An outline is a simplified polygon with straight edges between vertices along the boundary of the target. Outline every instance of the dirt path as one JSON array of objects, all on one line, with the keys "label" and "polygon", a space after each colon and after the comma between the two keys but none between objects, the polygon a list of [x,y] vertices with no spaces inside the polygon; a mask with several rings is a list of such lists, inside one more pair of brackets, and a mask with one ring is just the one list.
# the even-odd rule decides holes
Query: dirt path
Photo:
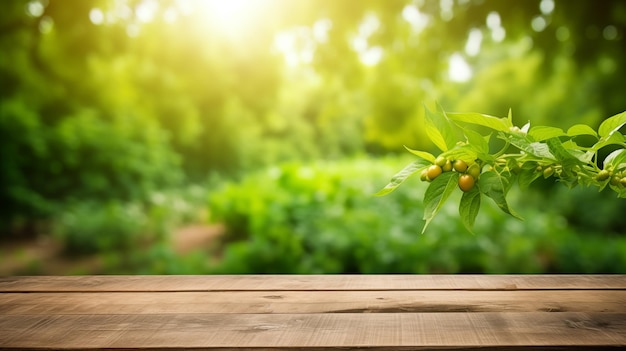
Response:
[{"label": "dirt path", "polygon": [[[62,254],[62,245],[49,236],[44,236],[27,241],[4,244],[0,247],[0,275],[23,275],[27,274],[50,275],[93,274],[100,271],[103,264],[101,256],[92,256],[73,258]],[[176,230],[172,239],[172,244],[175,254],[182,255],[200,249],[209,247],[211,243],[223,233],[224,229],[222,225],[216,224],[212,225],[200,224],[194,224]]]},{"label": "dirt path", "polygon": [[181,228],[177,230],[173,239],[173,243],[174,251],[178,254],[185,254],[200,248],[207,247],[224,232],[224,227],[220,224],[216,224],[212,225],[192,225]]}]

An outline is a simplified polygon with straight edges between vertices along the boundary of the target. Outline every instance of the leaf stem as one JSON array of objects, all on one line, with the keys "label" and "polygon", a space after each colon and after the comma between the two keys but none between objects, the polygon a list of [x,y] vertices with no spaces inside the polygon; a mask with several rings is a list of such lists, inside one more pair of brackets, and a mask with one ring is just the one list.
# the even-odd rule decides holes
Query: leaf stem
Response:
[{"label": "leaf stem", "polygon": [[502,149],[495,154],[493,155],[495,159],[502,157],[506,151],[509,147],[510,146],[510,142],[507,140],[505,140],[505,144]]}]

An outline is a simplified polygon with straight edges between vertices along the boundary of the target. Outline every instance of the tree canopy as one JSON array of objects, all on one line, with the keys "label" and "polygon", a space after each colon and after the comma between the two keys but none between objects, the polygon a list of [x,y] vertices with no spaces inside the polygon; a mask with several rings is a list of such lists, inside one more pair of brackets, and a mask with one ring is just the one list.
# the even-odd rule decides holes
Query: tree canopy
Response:
[{"label": "tree canopy", "polygon": [[273,0],[188,1],[122,0],[12,0],[4,3],[0,18],[0,198],[4,223],[23,217],[52,214],[56,202],[85,198],[142,198],[153,190],[216,173],[233,174],[282,161],[345,157],[365,153],[373,155],[404,152],[403,145],[418,148],[432,148],[423,131],[424,104],[433,106],[436,100],[448,110],[476,111],[502,116],[511,108],[519,126],[529,119],[563,128],[578,122],[598,126],[603,118],[624,110],[625,55],[626,3],[618,0],[592,1],[527,0],[512,2],[489,0],[391,1]]}]

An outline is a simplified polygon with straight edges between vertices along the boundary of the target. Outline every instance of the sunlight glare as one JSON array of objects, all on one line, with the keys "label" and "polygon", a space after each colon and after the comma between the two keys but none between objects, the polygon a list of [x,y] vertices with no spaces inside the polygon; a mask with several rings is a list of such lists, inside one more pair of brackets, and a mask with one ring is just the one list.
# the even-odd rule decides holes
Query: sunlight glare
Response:
[{"label": "sunlight glare", "polygon": [[420,12],[417,6],[413,5],[408,5],[403,8],[402,15],[403,19],[411,25],[412,29],[415,33],[419,33],[425,29],[428,25],[430,21],[430,17],[426,14]]},{"label": "sunlight glare", "polygon": [[554,0],[542,0],[539,6],[542,13],[542,14],[547,15],[551,14],[554,10],[555,6]]},{"label": "sunlight glare", "polygon": [[26,6],[26,10],[27,14],[33,17],[38,17],[42,16],[45,10],[45,6],[39,1],[29,1]]},{"label": "sunlight glare", "polygon": [[456,82],[465,82],[469,80],[472,76],[472,72],[471,68],[463,56],[458,53],[454,53],[449,60],[449,80]]},{"label": "sunlight glare", "polygon": [[164,11],[163,16],[163,18],[166,23],[172,23],[176,22],[177,18],[178,18],[178,14],[175,8],[173,7],[169,7]]},{"label": "sunlight glare", "polygon": [[104,14],[101,9],[97,8],[94,8],[90,10],[89,17],[91,22],[95,25],[99,25],[103,24],[104,20]]},{"label": "sunlight glare", "polygon": [[138,20],[143,23],[147,23],[151,22],[154,18],[156,13],[159,8],[159,4],[155,1],[149,0],[145,0],[137,6],[136,11],[136,15]]},{"label": "sunlight glare", "polygon": [[384,50],[379,46],[374,46],[367,49],[359,54],[360,59],[363,64],[367,66],[374,66],[380,62],[383,56]]},{"label": "sunlight glare", "polygon": [[495,42],[500,42],[505,39],[506,35],[506,31],[501,24],[502,23],[501,18],[498,12],[493,11],[488,14],[486,21],[487,27],[491,30],[491,34],[492,38]]},{"label": "sunlight glare", "polygon": [[474,27],[470,32],[468,38],[465,48],[466,54],[470,56],[475,56],[479,54],[483,37],[481,30]]},{"label": "sunlight glare", "polygon": [[501,26],[501,20],[500,16],[498,12],[493,11],[489,13],[486,19],[487,26],[492,30]]},{"label": "sunlight glare", "polygon": [[239,34],[245,29],[249,29],[255,17],[257,17],[262,9],[262,2],[258,0],[207,0],[196,2],[198,14],[206,19],[209,25],[218,29],[226,34],[234,35]]},{"label": "sunlight glare", "polygon": [[454,16],[453,10],[454,8],[454,1],[452,0],[440,0],[440,17],[443,21],[447,22],[451,20]]},{"label": "sunlight glare", "polygon": [[326,17],[315,22],[312,29],[313,36],[317,42],[322,43],[326,43],[328,40],[328,33],[332,27],[332,21]]},{"label": "sunlight glare", "polygon": [[277,33],[274,38],[274,47],[278,52],[282,54],[288,67],[296,67],[302,64],[309,64],[313,62],[316,45],[314,38],[314,34],[312,29],[308,27],[296,27],[289,30]]},{"label": "sunlight glare", "polygon": [[534,31],[539,32],[543,31],[546,28],[547,24],[546,20],[541,16],[536,16],[531,22],[531,26]]}]

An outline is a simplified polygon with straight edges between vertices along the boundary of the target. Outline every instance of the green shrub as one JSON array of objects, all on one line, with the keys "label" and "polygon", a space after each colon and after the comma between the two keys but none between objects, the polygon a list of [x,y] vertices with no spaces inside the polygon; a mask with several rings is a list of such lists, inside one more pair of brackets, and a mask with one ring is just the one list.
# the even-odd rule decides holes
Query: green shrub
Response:
[{"label": "green shrub", "polygon": [[68,201],[117,201],[144,200],[153,192],[163,187],[178,185],[182,177],[178,157],[169,144],[167,133],[154,124],[134,116],[117,116],[111,120],[91,110],[82,110],[53,125],[47,125],[37,118],[37,114],[18,102],[12,102],[0,110],[0,134],[3,138],[1,156],[3,161],[0,167],[0,180],[3,186],[0,192],[0,237],[8,225],[3,225],[3,219],[9,224],[20,216],[31,219],[46,218],[56,215],[57,209]]},{"label": "green shrub", "polygon": [[[109,253],[119,256],[130,255],[134,257],[145,256],[155,256],[147,249],[156,246],[169,244],[173,230],[187,223],[196,223],[202,219],[198,210],[199,204],[205,201],[205,189],[199,186],[191,186],[185,189],[176,189],[152,193],[146,202],[133,201],[129,202],[112,201],[104,202],[97,201],[68,203],[61,215],[56,218],[54,227],[55,234],[64,247],[66,252],[73,255],[80,255],[100,253]],[[109,269],[115,270],[119,268],[113,263]],[[110,262],[118,262],[113,257]],[[132,264],[133,268],[140,266]],[[146,260],[140,258],[135,261]]]},{"label": "green shrub", "polygon": [[444,206],[426,234],[420,234],[424,223],[422,198],[426,185],[417,179],[409,179],[403,190],[381,198],[371,195],[389,180],[385,175],[397,168],[406,159],[364,160],[360,159],[335,163],[289,164],[252,174],[237,182],[227,182],[210,195],[209,208],[214,220],[224,222],[228,228],[220,253],[221,260],[212,270],[219,273],[529,273],[552,272],[626,272],[626,239],[620,237],[588,236],[577,233],[561,215],[536,204],[538,200],[547,203],[547,199],[511,190],[510,201],[526,220],[522,221],[504,215],[492,202],[486,202],[474,226],[476,236],[468,233],[458,218],[457,207],[452,200]]},{"label": "green shrub", "polygon": [[68,253],[79,255],[110,251],[127,251],[133,248],[137,249],[142,239],[146,239],[147,218],[142,209],[136,205],[124,205],[118,202],[110,202],[108,203],[80,203],[67,211],[61,216],[57,226],[56,235],[63,243],[65,249]]}]

